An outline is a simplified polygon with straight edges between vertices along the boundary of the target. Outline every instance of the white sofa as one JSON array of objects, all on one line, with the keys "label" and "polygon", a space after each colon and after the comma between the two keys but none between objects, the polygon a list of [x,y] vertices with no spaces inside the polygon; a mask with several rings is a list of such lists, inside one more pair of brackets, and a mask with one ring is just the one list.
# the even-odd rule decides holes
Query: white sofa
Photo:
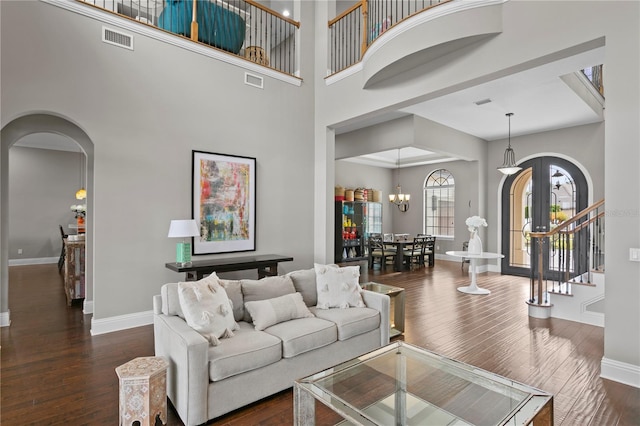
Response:
[{"label": "white sofa", "polygon": [[[364,290],[360,293],[366,307],[317,309],[316,272],[312,269],[292,272],[280,277],[270,277],[259,280],[219,280],[233,305],[233,315],[239,326],[233,337],[220,339],[218,346],[211,346],[208,340],[188,325],[181,310],[177,283],[164,284],[160,295],[154,296],[154,329],[155,355],[164,357],[169,363],[167,382],[168,396],[185,425],[197,425],[273,394],[291,387],[295,380],[344,362],[389,343],[389,317],[390,301],[388,296]],[[287,280],[293,284],[294,292],[300,292],[305,305],[314,316],[289,320],[268,327],[261,331],[255,329],[244,303],[248,301],[265,300],[279,296],[285,291],[282,282]]]}]

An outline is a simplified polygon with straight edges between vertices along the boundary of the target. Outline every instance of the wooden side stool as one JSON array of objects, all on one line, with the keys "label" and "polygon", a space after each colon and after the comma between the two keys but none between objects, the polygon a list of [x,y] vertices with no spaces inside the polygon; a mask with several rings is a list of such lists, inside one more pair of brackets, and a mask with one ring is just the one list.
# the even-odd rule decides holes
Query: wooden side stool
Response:
[{"label": "wooden side stool", "polygon": [[154,426],[158,415],[163,424],[167,425],[166,371],[168,367],[167,361],[161,357],[138,357],[114,369],[119,378],[119,426],[129,426],[137,421],[142,426]]}]

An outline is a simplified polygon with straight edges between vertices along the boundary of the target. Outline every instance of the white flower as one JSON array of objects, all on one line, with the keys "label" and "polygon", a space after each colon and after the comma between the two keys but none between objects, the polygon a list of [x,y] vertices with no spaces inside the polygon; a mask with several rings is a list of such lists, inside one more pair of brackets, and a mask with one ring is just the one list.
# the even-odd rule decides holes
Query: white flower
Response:
[{"label": "white flower", "polygon": [[468,230],[471,232],[477,231],[480,226],[482,226],[487,227],[488,225],[485,219],[478,216],[473,216],[466,219],[465,223],[468,227]]}]

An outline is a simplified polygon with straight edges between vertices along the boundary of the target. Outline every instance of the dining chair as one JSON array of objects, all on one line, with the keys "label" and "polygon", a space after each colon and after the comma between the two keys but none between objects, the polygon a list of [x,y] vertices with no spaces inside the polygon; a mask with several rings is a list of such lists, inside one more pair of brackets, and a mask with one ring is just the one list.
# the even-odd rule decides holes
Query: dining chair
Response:
[{"label": "dining chair", "polygon": [[403,251],[403,261],[407,263],[410,268],[415,265],[417,265],[420,267],[424,266],[425,258],[425,250],[427,246],[427,237],[413,237],[413,243],[404,250]]},{"label": "dining chair", "polygon": [[[470,263],[470,259],[463,257],[462,256],[461,265],[461,271],[462,269],[464,272],[464,267],[465,263]],[[463,251],[468,251],[468,247],[469,243],[468,241],[464,241],[462,247]]]},{"label": "dining chair", "polygon": [[61,273],[65,262],[66,250],[66,240],[68,236],[69,235],[64,232],[62,225],[59,225],[60,232],[62,241],[62,247],[60,255],[58,262],[58,265],[59,273]]},{"label": "dining chair", "polygon": [[435,264],[435,249],[436,237],[432,235],[424,236],[425,240],[425,257],[427,258],[428,266],[433,268]]},{"label": "dining chair", "polygon": [[428,234],[419,233],[416,237],[423,237],[427,238],[426,242],[425,253],[425,257],[428,258],[428,266],[433,267],[435,263],[435,245],[436,237],[432,235]]},{"label": "dining chair", "polygon": [[379,259],[381,271],[382,270],[386,269],[387,262],[389,262],[389,259],[391,264],[395,263],[396,253],[395,251],[390,251],[385,245],[382,237],[374,236],[370,236],[368,241],[369,251],[369,258],[368,263],[369,265],[369,269],[373,269],[377,259],[378,261]]},{"label": "dining chair", "polygon": [[385,249],[386,251],[396,253],[397,251],[397,247],[393,244],[394,240],[394,234],[390,233],[384,233],[383,236],[383,242],[385,245]]}]

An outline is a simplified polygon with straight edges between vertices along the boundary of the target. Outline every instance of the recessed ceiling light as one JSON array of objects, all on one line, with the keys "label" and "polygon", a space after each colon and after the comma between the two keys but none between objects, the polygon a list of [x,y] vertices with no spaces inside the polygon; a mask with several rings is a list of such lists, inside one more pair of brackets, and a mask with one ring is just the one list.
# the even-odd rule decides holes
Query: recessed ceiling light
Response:
[{"label": "recessed ceiling light", "polygon": [[286,9],[285,9],[282,14],[283,14],[284,17],[288,17],[290,16],[290,12]]},{"label": "recessed ceiling light", "polygon": [[492,100],[488,98],[480,100],[473,102],[478,106],[479,106],[492,102]]}]

